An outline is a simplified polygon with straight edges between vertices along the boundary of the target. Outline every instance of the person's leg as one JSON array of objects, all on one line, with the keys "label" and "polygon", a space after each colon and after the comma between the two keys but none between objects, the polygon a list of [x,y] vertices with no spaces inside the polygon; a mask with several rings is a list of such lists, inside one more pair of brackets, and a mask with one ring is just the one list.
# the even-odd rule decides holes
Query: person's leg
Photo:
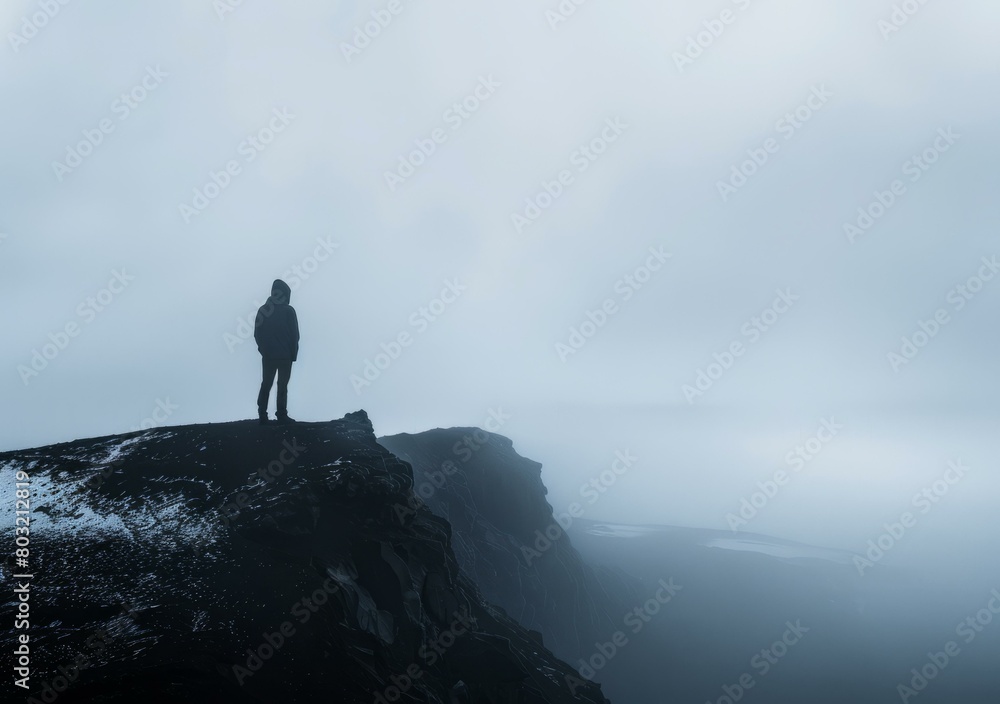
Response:
[{"label": "person's leg", "polygon": [[287,408],[287,389],[290,377],[292,362],[289,360],[277,363],[277,417],[280,419],[288,417]]},{"label": "person's leg", "polygon": [[257,401],[259,417],[266,420],[267,410],[270,393],[278,367],[274,362],[267,359],[262,359],[262,381]]}]

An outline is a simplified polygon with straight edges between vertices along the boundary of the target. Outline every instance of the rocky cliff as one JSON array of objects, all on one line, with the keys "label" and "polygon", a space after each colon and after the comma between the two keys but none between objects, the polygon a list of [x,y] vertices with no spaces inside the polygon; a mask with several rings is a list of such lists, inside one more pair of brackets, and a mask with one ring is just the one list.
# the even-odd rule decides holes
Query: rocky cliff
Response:
[{"label": "rocky cliff", "polygon": [[619,627],[622,615],[639,600],[639,583],[621,573],[589,566],[582,560],[562,527],[546,499],[547,491],[541,476],[542,465],[515,452],[511,439],[477,428],[452,428],[378,438],[380,443],[414,467],[414,499],[448,521],[453,531],[453,548],[463,571],[480,586],[488,600],[501,606],[523,626],[541,633],[547,646],[571,663],[593,650],[595,641],[604,640]]},{"label": "rocky cliff", "polygon": [[[361,411],[336,422],[264,427],[248,422],[173,427],[0,454],[4,491],[21,471],[31,483],[30,629],[30,671],[29,690],[12,688],[20,701],[101,702],[401,702],[557,704],[563,702],[605,702],[598,686],[581,680],[531,633],[489,602],[456,561],[450,524],[414,500],[412,467],[378,444],[366,415]],[[16,649],[15,632],[5,629],[0,644],[5,655]],[[5,584],[25,567],[3,565]],[[525,512],[542,508],[525,497]],[[463,540],[459,550],[467,557],[472,547]],[[5,609],[18,606],[9,595]]]}]

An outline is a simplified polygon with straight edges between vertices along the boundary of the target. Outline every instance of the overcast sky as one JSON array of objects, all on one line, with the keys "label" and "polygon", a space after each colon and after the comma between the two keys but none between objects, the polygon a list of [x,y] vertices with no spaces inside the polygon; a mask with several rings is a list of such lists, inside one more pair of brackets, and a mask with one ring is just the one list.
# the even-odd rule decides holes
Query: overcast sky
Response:
[{"label": "overcast sky", "polygon": [[[499,430],[539,462],[557,511],[581,498],[578,487],[610,467],[619,449],[641,458],[588,511],[587,518],[724,527],[730,514],[828,420],[844,427],[745,528],[856,550],[960,456],[976,467],[924,520],[947,525],[960,516],[987,517],[996,491],[1000,276],[986,263],[999,254],[999,6],[992,0],[908,3],[912,17],[885,0],[808,3],[774,0],[459,3],[192,1],[66,4],[8,1],[1,10],[0,93],[3,97],[0,188],[3,450],[129,431],[147,419],[172,425],[254,417],[260,358],[245,326],[277,276],[291,283],[303,337],[290,388],[290,413],[299,420],[327,420],[364,407],[380,434],[484,423],[494,408],[510,416]],[[403,334],[408,343],[394,359],[375,357]]]}]

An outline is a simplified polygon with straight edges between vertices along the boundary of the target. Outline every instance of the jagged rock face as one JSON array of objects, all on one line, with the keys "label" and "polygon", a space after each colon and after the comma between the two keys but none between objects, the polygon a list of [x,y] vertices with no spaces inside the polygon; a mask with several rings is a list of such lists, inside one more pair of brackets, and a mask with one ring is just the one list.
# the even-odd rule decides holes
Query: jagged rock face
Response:
[{"label": "jagged rock face", "polygon": [[[573,680],[575,673],[493,605],[461,574],[452,549],[449,523],[422,508],[401,515],[396,506],[412,504],[412,468],[377,444],[366,414],[360,411],[335,422],[266,427],[249,422],[176,427],[0,454],[0,472],[7,487],[13,471],[27,471],[33,484],[30,694],[38,701],[135,702],[482,702],[532,704],[605,701],[597,686]],[[6,629],[0,640],[4,653],[14,650],[14,634]]]},{"label": "jagged rock face", "polygon": [[569,663],[592,650],[596,640],[605,639],[620,626],[621,614],[635,603],[636,584],[622,575],[594,569],[585,564],[555,519],[541,476],[541,464],[519,455],[508,438],[475,428],[454,428],[382,437],[378,441],[414,467],[414,496],[452,526],[454,550],[462,570],[478,584],[489,601],[501,606],[524,627],[541,633],[545,644]]}]

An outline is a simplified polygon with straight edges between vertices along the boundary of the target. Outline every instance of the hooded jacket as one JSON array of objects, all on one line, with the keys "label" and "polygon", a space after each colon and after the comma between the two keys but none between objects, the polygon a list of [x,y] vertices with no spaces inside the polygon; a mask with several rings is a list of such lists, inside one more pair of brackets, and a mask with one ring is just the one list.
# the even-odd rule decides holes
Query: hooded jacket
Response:
[{"label": "hooded jacket", "polygon": [[254,339],[263,358],[281,361],[297,361],[299,331],[295,310],[289,305],[291,290],[285,282],[279,279],[274,281],[271,294],[266,303],[258,309],[255,321]]}]

